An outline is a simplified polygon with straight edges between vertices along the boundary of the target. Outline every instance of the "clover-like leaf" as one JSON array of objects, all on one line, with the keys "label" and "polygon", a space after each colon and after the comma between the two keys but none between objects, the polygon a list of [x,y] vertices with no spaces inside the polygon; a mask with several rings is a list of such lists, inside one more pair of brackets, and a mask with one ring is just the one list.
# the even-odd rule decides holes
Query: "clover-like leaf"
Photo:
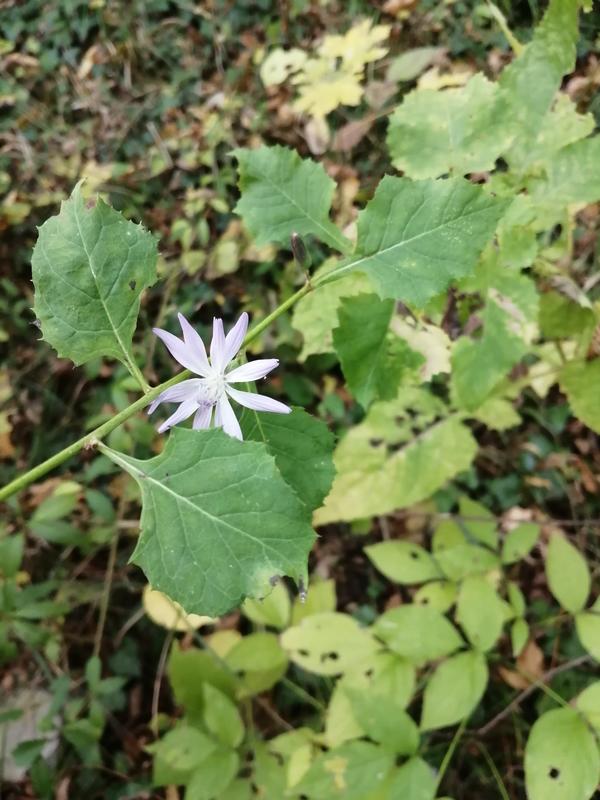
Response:
[{"label": "clover-like leaf", "polygon": [[311,160],[302,160],[296,151],[280,146],[268,147],[264,146],[256,149],[238,149],[233,152],[239,162],[239,187],[242,195],[235,208],[258,245],[272,242],[287,245],[292,233],[311,234],[340,252],[347,253],[352,250],[352,244],[330,220],[329,215],[335,184],[327,175],[321,165]]},{"label": "clover-like leaf", "polygon": [[218,616],[239,605],[245,597],[261,597],[268,593],[272,579],[287,574],[298,582],[306,583],[308,553],[315,538],[309,520],[309,512],[281,476],[265,445],[257,442],[241,442],[228,436],[220,429],[201,431],[177,428],[172,430],[163,453],[146,461],[135,459],[102,446],[102,451],[133,476],[141,488],[143,505],[140,537],[131,560],[144,570],[153,587],[167,594],[188,612]]},{"label": "clover-like leaf", "polygon": [[335,472],[332,455],[334,442],[334,437],[324,422],[310,415],[302,409],[294,408],[290,414],[261,414],[245,408],[240,421],[245,440],[252,440],[265,443],[269,453],[274,456],[276,464],[282,476],[295,491],[308,508],[312,510],[320,505],[330,489]]},{"label": "clover-like leaf", "polygon": [[461,178],[421,181],[385,176],[378,186],[374,196],[359,216],[357,250],[345,263],[330,273],[329,281],[352,271],[364,272],[372,279],[381,297],[391,297],[421,307],[432,297],[446,289],[452,280],[470,274],[484,246],[491,238],[498,222],[508,205],[507,201],[490,196],[483,189]]},{"label": "clover-like leaf", "polygon": [[43,336],[59,355],[80,364],[97,357],[111,357],[121,360],[133,373],[137,372],[133,359],[131,344],[136,325],[142,291],[155,282],[157,251],[155,238],[142,227],[129,221],[99,198],[93,208],[86,208],[79,183],[69,199],[63,202],[59,214],[48,219],[40,228],[32,259],[32,275],[35,288],[34,310],[41,324]]}]

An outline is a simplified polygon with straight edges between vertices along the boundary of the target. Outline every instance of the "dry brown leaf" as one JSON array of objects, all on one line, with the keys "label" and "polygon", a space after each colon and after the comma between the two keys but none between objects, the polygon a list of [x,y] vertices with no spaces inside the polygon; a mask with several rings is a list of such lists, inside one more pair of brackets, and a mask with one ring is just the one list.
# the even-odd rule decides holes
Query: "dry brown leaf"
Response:
[{"label": "dry brown leaf", "polygon": [[333,143],[333,150],[340,152],[348,152],[354,148],[363,138],[371,128],[374,120],[367,117],[366,119],[353,121],[343,126],[336,132]]}]

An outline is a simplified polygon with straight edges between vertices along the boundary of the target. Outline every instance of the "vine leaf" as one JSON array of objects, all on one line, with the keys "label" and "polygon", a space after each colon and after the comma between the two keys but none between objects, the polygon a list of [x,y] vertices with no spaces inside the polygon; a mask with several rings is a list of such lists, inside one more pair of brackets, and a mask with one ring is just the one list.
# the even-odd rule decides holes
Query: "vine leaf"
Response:
[{"label": "vine leaf", "polygon": [[186,612],[218,616],[239,605],[245,597],[263,597],[269,592],[273,579],[286,574],[305,586],[307,579],[307,556],[316,537],[310,525],[308,511],[282,477],[265,445],[257,442],[241,442],[216,429],[202,431],[176,428],[171,431],[164,452],[147,461],[135,459],[100,445],[101,451],[135,478],[142,491],[141,534],[131,560],[142,568],[152,586],[182,605]]},{"label": "vine leaf", "polygon": [[276,465],[285,481],[292,487],[302,501],[311,511],[319,506],[329,491],[334,477],[333,453],[334,437],[324,422],[317,419],[301,409],[294,408],[291,414],[261,414],[245,408],[240,421],[245,440],[251,440],[265,443],[268,452],[275,458]]},{"label": "vine leaf", "polygon": [[38,240],[33,251],[32,268],[35,296],[34,311],[41,324],[43,336],[59,355],[80,364],[97,357],[112,357],[120,360],[135,374],[131,344],[136,325],[142,291],[155,282],[157,251],[155,238],[141,226],[128,221],[99,198],[93,208],[86,208],[79,183],[69,199],[62,203],[59,214],[50,218],[40,227]]},{"label": "vine leaf", "polygon": [[373,198],[359,215],[357,252],[345,263],[330,273],[329,281],[352,271],[361,271],[371,277],[381,298],[392,298],[423,307],[429,299],[445,290],[452,280],[471,274],[482,250],[493,234],[500,219],[510,201],[489,196],[482,188],[460,178],[421,181],[385,176],[379,184]]},{"label": "vine leaf", "polygon": [[232,152],[239,162],[239,185],[241,197],[235,208],[254,238],[257,245],[263,245],[271,242],[288,245],[291,233],[311,234],[334,249],[344,253],[352,252],[352,244],[329,219],[329,215],[335,184],[320,164],[308,159],[304,160],[293,150],[278,145],[273,147],[262,146],[256,149],[237,149]]}]

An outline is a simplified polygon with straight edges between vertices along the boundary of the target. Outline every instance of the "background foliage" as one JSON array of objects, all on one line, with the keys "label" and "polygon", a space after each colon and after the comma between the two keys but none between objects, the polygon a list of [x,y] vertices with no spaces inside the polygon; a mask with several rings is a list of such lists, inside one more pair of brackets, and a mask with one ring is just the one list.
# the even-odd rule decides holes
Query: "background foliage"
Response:
[{"label": "background foliage", "polygon": [[[251,417],[241,418],[251,448],[268,466],[283,442],[310,439],[310,448],[278,464],[269,481],[298,536],[298,550],[280,570],[299,579],[310,543],[309,509],[319,527],[306,603],[281,581],[268,597],[225,615],[239,597],[209,609],[187,579],[163,586],[148,547],[141,562],[153,583],[181,601],[191,616],[148,587],[140,570],[127,563],[138,534],[140,492],[110,456],[133,474],[149,458],[159,471],[161,442],[142,413],[111,434],[101,454],[91,450],[5,505],[0,530],[0,711],[4,783],[13,796],[171,797],[204,798],[513,798],[590,798],[598,783],[600,612],[597,601],[599,374],[597,337],[598,115],[597,11],[578,15],[571,0],[555,0],[546,16],[534,2],[493,7],[460,2],[242,3],[94,2],[10,3],[0,16],[3,118],[1,122],[0,475],[4,483],[125,408],[140,387],[125,367],[140,363],[150,385],[171,375],[171,365],[147,334],[152,325],[170,326],[179,309],[205,334],[215,313],[231,320],[243,309],[259,321],[303,284],[308,268],[319,285],[250,347],[278,355],[283,365],[270,390],[302,410],[258,435]],[[102,331],[126,324],[126,343],[92,334],[67,345],[69,299],[51,284],[39,247],[30,266],[37,226],[50,217],[82,177],[85,198],[97,190],[122,218],[101,203],[91,211],[77,193],[65,212],[93,238],[110,228],[109,243],[133,236],[133,268],[109,307],[87,307],[85,317]],[[294,260],[289,243],[293,231],[304,236],[307,257]],[[323,422],[336,434],[334,484],[323,506],[333,472],[324,454],[334,443]],[[244,593],[255,594],[270,576],[249,574]],[[39,232],[52,261],[53,220]],[[213,435],[238,464],[243,451]],[[136,223],[153,232],[159,244],[156,284],[152,237]]]}]

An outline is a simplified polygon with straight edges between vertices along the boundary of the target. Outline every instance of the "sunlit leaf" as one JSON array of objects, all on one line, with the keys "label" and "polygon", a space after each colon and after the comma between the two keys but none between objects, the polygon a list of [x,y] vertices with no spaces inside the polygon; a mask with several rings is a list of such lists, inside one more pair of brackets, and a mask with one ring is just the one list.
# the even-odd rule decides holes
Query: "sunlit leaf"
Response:
[{"label": "sunlit leaf", "polygon": [[498,85],[490,82],[481,74],[476,74],[462,87],[436,91],[429,89],[419,89],[407,94],[390,119],[387,142],[394,166],[412,178],[419,179],[437,177],[445,174],[460,175],[493,169],[497,158],[509,145],[515,133],[506,122],[502,106],[498,101]]},{"label": "sunlit leaf", "polygon": [[439,665],[425,687],[421,725],[421,730],[431,730],[455,724],[468,717],[480,701],[487,685],[488,677],[488,669],[484,655],[476,651],[468,651],[451,657]]}]

